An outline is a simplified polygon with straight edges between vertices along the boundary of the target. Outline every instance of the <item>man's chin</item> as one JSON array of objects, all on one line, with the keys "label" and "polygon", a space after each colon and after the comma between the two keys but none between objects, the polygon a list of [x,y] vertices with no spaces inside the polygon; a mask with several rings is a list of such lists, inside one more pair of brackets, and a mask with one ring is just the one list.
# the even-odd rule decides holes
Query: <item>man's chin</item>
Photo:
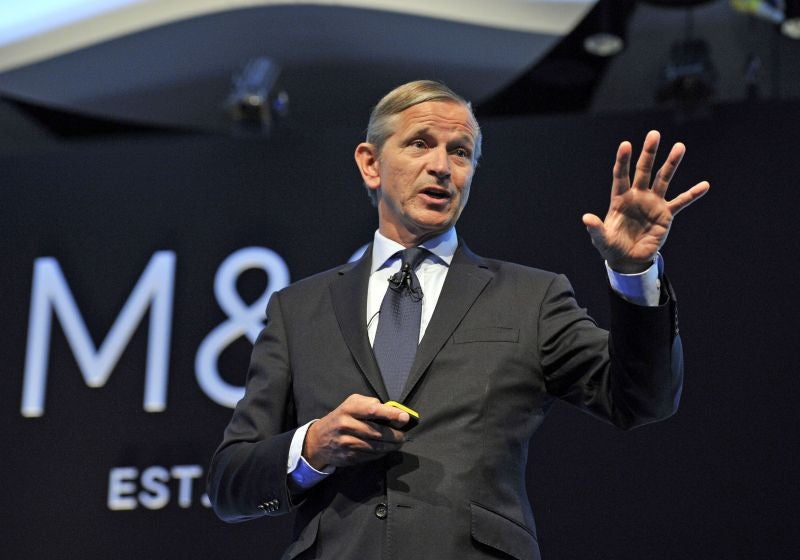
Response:
[{"label": "man's chin", "polygon": [[411,216],[412,221],[418,225],[418,227],[425,229],[446,229],[453,225],[459,216],[454,216],[451,208],[426,208]]},{"label": "man's chin", "polygon": [[384,215],[381,221],[381,232],[393,234],[387,236],[392,238],[396,236],[398,241],[404,243],[413,242],[418,243],[436,236],[448,230],[456,223],[458,216],[453,216],[451,211],[446,212],[428,209],[416,208],[411,212],[407,212],[395,219],[386,220],[387,216]]},{"label": "man's chin", "polygon": [[455,219],[441,219],[443,220],[429,221],[424,221],[416,222],[413,231],[414,235],[421,241],[434,237],[450,229],[455,223]]}]

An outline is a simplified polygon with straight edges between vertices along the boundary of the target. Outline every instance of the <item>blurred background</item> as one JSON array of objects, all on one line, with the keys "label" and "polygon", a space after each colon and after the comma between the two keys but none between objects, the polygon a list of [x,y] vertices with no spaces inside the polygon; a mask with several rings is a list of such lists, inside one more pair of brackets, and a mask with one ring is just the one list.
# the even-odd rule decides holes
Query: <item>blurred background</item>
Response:
[{"label": "blurred background", "polygon": [[370,239],[377,223],[351,159],[376,100],[399,83],[420,78],[440,79],[471,101],[484,133],[484,154],[459,231],[476,253],[563,272],[574,284],[579,300],[603,324],[608,316],[604,272],[579,220],[583,211],[604,212],[616,144],[629,138],[637,151],[648,129],[661,129],[665,144],[683,140],[689,151],[672,187],[678,192],[705,178],[713,185],[708,196],[678,217],[663,254],[678,295],[687,369],[683,408],[669,421],[625,434],[561,405],[532,440],[528,482],[544,559],[798,558],[796,372],[799,242],[795,234],[800,170],[800,0],[329,1],[209,0],[7,0],[0,5],[0,391],[4,555],[9,558],[96,557],[141,558],[278,558],[291,529],[288,517],[228,526],[213,517],[204,494],[205,470],[244,383],[251,343],[261,324],[266,297],[288,283],[346,261]]}]

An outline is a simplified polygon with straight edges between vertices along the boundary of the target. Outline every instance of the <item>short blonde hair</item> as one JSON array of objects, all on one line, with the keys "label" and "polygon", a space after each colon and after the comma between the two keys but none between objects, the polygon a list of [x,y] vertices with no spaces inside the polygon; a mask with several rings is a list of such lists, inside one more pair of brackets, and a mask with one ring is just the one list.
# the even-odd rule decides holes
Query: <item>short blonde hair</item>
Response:
[{"label": "short blonde hair", "polygon": [[[395,131],[395,122],[398,115],[412,106],[431,101],[450,101],[464,105],[469,111],[471,123],[476,130],[475,145],[473,153],[473,161],[476,165],[481,153],[481,131],[473,113],[471,103],[453,91],[443,83],[431,80],[419,80],[403,84],[392,90],[381,99],[371,112],[365,142],[373,144],[379,155],[386,141]],[[374,205],[377,201],[377,193],[370,189],[366,189]]]}]

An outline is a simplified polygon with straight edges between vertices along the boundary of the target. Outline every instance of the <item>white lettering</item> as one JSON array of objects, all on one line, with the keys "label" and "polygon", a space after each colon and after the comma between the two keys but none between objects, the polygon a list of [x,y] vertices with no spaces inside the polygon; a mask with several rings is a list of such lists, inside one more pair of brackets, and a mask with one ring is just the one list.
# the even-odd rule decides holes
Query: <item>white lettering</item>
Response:
[{"label": "white lettering", "polygon": [[175,253],[163,250],[154,254],[99,349],[95,348],[94,344],[57,260],[51,256],[35,260],[21,409],[22,416],[36,417],[44,415],[47,372],[51,331],[51,309],[59,320],[87,386],[95,388],[104,386],[148,308],[151,308],[149,319],[148,344],[143,409],[149,412],[160,412],[166,409],[169,352],[174,284]]},{"label": "white lettering", "polygon": [[138,495],[139,502],[148,509],[153,510],[162,509],[168,504],[170,497],[170,491],[166,484],[170,479],[170,473],[166,468],[159,466],[151,466],[143,471],[140,480],[141,485],[144,490],[140,491]]},{"label": "white lettering", "polygon": [[178,465],[172,467],[171,472],[172,477],[179,480],[178,505],[182,508],[190,508],[192,501],[192,480],[201,477],[203,473],[202,468],[198,465]]},{"label": "white lettering", "polygon": [[137,506],[137,499],[131,495],[136,492],[136,485],[132,481],[136,479],[138,475],[138,470],[133,467],[120,467],[111,469],[109,476],[109,486],[107,504],[109,509],[114,511],[129,510],[134,510]]},{"label": "white lettering", "polygon": [[[263,326],[264,313],[269,299],[273,292],[281,289],[289,284],[289,272],[285,261],[274,251],[261,247],[251,247],[241,249],[230,255],[220,266],[215,277],[214,290],[218,303],[230,318],[211,331],[199,346],[195,361],[195,371],[198,383],[207,396],[220,405],[233,408],[244,394],[244,387],[230,384],[221,378],[218,368],[218,359],[222,350],[242,335],[246,335],[250,342],[254,343]],[[236,280],[244,271],[258,267],[268,273],[268,283],[264,292],[257,300],[248,306],[243,302],[236,289]]]},{"label": "white lettering", "polygon": [[[107,505],[110,510],[117,511],[135,510],[140,504],[150,510],[159,510],[168,506],[173,496],[177,494],[177,506],[183,509],[191,508],[195,499],[194,488],[195,480],[203,479],[203,468],[195,463],[186,465],[176,465],[169,468],[158,465],[150,466],[140,471],[135,467],[115,467],[110,470],[109,477]],[[206,508],[210,508],[211,504],[206,493],[201,493],[199,503]],[[177,480],[177,493],[175,486]]]}]

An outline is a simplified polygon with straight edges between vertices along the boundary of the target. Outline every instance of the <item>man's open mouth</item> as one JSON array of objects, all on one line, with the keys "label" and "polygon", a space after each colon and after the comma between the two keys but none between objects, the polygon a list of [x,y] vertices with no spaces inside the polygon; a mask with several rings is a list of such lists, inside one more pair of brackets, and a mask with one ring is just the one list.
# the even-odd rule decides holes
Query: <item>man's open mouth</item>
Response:
[{"label": "man's open mouth", "polygon": [[451,198],[450,192],[445,189],[427,188],[422,191],[422,193],[432,198],[443,200]]}]

